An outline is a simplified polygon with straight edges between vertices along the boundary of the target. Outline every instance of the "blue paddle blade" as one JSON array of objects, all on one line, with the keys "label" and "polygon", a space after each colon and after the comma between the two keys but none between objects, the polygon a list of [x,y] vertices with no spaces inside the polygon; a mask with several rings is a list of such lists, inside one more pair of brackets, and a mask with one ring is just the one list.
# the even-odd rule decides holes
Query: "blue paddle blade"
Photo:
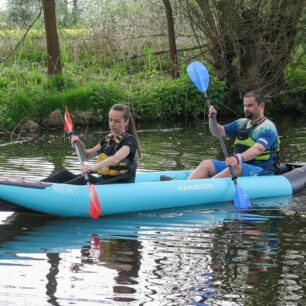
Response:
[{"label": "blue paddle blade", "polygon": [[194,62],[193,62],[187,66],[187,72],[190,78],[194,84],[198,89],[200,91],[203,93],[207,90],[209,83],[209,74],[207,68],[201,63],[197,61],[196,61]]},{"label": "blue paddle blade", "polygon": [[249,209],[251,207],[251,203],[248,195],[236,182],[235,186],[236,190],[236,193],[234,199],[234,205],[236,209],[243,210]]}]

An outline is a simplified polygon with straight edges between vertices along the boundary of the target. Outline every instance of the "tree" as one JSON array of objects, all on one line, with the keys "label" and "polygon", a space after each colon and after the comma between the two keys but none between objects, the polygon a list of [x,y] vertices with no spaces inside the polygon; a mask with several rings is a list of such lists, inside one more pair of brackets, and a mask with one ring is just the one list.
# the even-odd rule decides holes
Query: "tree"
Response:
[{"label": "tree", "polygon": [[[34,19],[42,4],[42,0],[11,0],[7,2],[7,12],[8,16],[6,24],[14,28],[17,27],[24,28],[28,27],[29,22]],[[69,27],[72,25],[76,26],[80,19],[80,11],[78,5],[78,0],[56,0],[56,12],[58,25],[62,27]]]},{"label": "tree", "polygon": [[12,1],[8,1],[7,5],[8,19],[7,17],[8,22],[7,22],[10,26],[14,27],[27,28],[29,23],[30,22],[34,19],[37,14],[41,5],[41,1],[39,0],[10,0]]},{"label": "tree", "polygon": [[46,37],[47,44],[48,62],[48,75],[59,74],[61,73],[61,68],[60,53],[59,42],[57,32],[56,20],[55,9],[55,0],[43,0],[43,5],[45,25]]},{"label": "tree", "polygon": [[185,12],[189,17],[195,33],[199,42],[203,41],[207,43],[207,59],[214,68],[220,72],[230,90],[233,100],[246,91],[254,88],[264,90],[272,95],[276,95],[284,90],[284,71],[291,58],[292,53],[297,42],[296,39],[299,28],[302,24],[301,19],[302,13],[305,8],[306,0],[294,0],[290,1],[284,0],[263,1],[239,0],[219,0],[215,1],[203,0],[179,0]]},{"label": "tree", "polygon": [[79,20],[80,14],[78,6],[78,0],[73,0],[72,15],[72,25],[74,26],[78,24]]},{"label": "tree", "polygon": [[173,16],[171,4],[169,0],[163,0],[163,3],[165,8],[167,24],[168,37],[169,47],[169,55],[172,67],[171,70],[171,75],[173,79],[175,79],[179,76],[178,65],[178,61],[176,44],[175,33]]}]

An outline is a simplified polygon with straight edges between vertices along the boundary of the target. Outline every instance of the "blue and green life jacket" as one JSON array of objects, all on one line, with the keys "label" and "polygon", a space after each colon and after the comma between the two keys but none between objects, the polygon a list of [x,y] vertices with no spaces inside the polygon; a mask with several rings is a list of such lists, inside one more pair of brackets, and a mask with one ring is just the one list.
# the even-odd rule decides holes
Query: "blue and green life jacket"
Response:
[{"label": "blue and green life jacket", "polygon": [[[240,153],[240,154],[244,152],[251,147],[256,143],[256,140],[251,137],[252,133],[252,131],[266,120],[265,116],[263,119],[259,121],[255,124],[247,128],[248,122],[249,124],[249,120],[245,120],[247,121],[239,128],[238,133],[234,142],[234,154]],[[264,162],[268,161],[272,158],[275,159],[275,165],[279,164],[278,163],[279,155],[279,151],[280,141],[278,137],[277,146],[273,147],[257,156],[252,160],[247,162],[249,162],[255,164],[263,163]]]}]

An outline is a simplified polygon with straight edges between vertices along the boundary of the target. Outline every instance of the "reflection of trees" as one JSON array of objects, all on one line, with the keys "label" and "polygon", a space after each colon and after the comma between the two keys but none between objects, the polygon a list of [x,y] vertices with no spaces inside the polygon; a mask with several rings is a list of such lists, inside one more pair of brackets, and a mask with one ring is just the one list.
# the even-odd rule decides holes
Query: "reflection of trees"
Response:
[{"label": "reflection of trees", "polygon": [[[199,210],[190,214],[186,210],[181,214],[176,210],[174,219],[172,213],[163,215],[158,214],[129,217],[113,217],[97,221],[88,219],[56,220],[36,230],[37,225],[44,225],[48,219],[31,215],[15,215],[9,220],[10,224],[0,224],[1,240],[5,246],[5,241],[10,240],[13,252],[46,253],[49,265],[46,274],[46,292],[49,303],[55,305],[59,304],[62,277],[63,265],[59,258],[65,258],[54,249],[81,249],[81,258],[78,251],[77,263],[72,265],[72,272],[82,272],[82,265],[91,267],[91,271],[97,271],[103,265],[102,273],[95,276],[101,282],[114,283],[111,289],[114,293],[112,301],[127,302],[144,295],[155,302],[165,300],[170,305],[187,305],[191,296],[197,295],[197,302],[207,303],[212,302],[217,305],[233,303],[241,305],[282,305],[282,297],[298,296],[302,300],[305,288],[304,284],[305,274],[304,270],[306,221],[301,216],[291,216],[281,218],[273,211],[262,209],[255,216],[250,211],[246,219],[234,219],[235,213],[231,214],[221,212],[207,212],[207,206],[203,213]],[[86,274],[80,274],[79,278],[87,281]],[[10,253],[9,244],[7,248],[2,248]],[[112,275],[112,280],[103,276]],[[98,234],[91,235],[92,231]],[[90,238],[90,243],[86,242]]]},{"label": "reflection of trees", "polygon": [[[118,274],[115,279],[117,286],[116,284],[113,288],[114,293],[120,293],[131,294],[135,293],[133,288],[129,287],[129,285],[133,285],[138,283],[134,279],[138,277],[139,270],[141,265],[141,251],[142,247],[140,242],[137,240],[125,240],[115,239],[107,240],[101,239],[96,235],[91,235],[91,243],[89,247],[84,247],[82,250],[82,261],[90,262],[97,261],[104,266],[110,269],[116,270]],[[127,302],[128,298],[116,298],[117,301],[123,301]]]},{"label": "reflection of trees", "polygon": [[[17,141],[13,141],[7,137],[2,140],[2,146],[7,143],[5,150],[1,150],[0,161],[0,168],[3,164],[3,171],[0,170],[0,172],[9,172],[14,173],[15,176],[21,172],[21,176],[32,174],[32,176],[45,176],[57,172],[65,167],[74,167],[79,170],[79,164],[74,150],[71,146],[67,137],[64,137],[64,134],[62,130],[50,130],[45,133],[35,134],[30,133],[22,134],[22,139]],[[100,135],[88,136],[85,142],[89,144],[96,144],[100,139]],[[74,160],[75,156],[75,164],[67,165],[67,159]]]},{"label": "reflection of trees", "polygon": [[50,265],[49,273],[46,276],[48,283],[47,281],[46,290],[46,295],[49,297],[48,302],[49,303],[56,306],[59,305],[59,304],[55,295],[57,288],[57,282],[56,278],[59,272],[59,268],[60,258],[59,253],[47,253],[46,255],[48,259],[48,262]]},{"label": "reflection of trees", "polygon": [[[289,306],[290,301],[296,305],[305,305],[305,270],[306,252],[305,254],[306,221],[303,215],[297,214],[280,220],[279,228],[280,228],[279,244],[280,246],[279,251],[277,254],[277,261],[281,263],[277,268],[277,275],[273,278],[274,288],[278,288],[278,302],[285,297]],[[299,200],[301,204],[305,203],[305,197],[303,192]],[[303,212],[305,209],[303,206]]]},{"label": "reflection of trees", "polygon": [[[144,154],[144,158],[141,159],[140,168],[150,169],[167,170],[189,169],[198,164],[201,159],[206,158],[215,158],[218,151],[218,143],[215,144],[216,139],[211,134],[207,132],[204,126],[193,122],[192,124],[184,122],[186,123],[173,123],[171,128],[161,127],[163,126],[149,130],[140,130],[139,136]],[[143,167],[142,163],[146,163]]]},{"label": "reflection of trees", "polygon": [[63,134],[59,135],[48,132],[48,134],[23,134],[23,140],[11,141],[7,139],[3,140],[4,144],[9,144],[4,148],[7,150],[1,150],[0,165],[6,165],[3,171],[12,173],[21,172],[25,172],[28,176],[30,172],[34,176],[41,176],[45,174],[41,171],[48,172],[51,164],[55,171],[62,169],[66,156],[70,148],[69,143],[66,146],[66,141],[63,137]]},{"label": "reflection of trees", "polygon": [[[228,223],[224,223],[222,227],[216,229],[213,241],[213,247],[211,250],[211,267],[213,271],[210,287],[207,286],[204,290],[203,301],[211,296],[204,293],[208,290],[213,290],[214,300],[223,299],[226,294],[239,296],[239,301],[243,301],[243,296],[248,296],[248,305],[257,305],[256,302],[265,300],[272,305],[276,305],[275,303],[279,296],[279,291],[270,289],[276,287],[280,275],[277,266],[277,254],[279,254],[279,239],[278,235],[280,219],[267,219],[263,220],[238,219]],[[220,283],[220,285],[215,284]]]}]

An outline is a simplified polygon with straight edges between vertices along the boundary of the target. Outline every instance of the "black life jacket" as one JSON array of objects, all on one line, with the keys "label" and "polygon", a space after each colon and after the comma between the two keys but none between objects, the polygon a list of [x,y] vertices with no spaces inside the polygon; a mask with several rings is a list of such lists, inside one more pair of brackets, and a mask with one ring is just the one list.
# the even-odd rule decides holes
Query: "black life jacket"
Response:
[{"label": "black life jacket", "polygon": [[[106,136],[101,143],[101,148],[98,152],[98,156],[97,161],[102,161],[115,154],[118,150],[118,148],[122,142],[124,140],[132,136],[128,133],[124,133],[114,138],[112,134]],[[127,157],[116,164],[102,169],[98,169],[96,172],[103,176],[116,176],[126,174],[136,169],[136,162],[135,160],[131,162]]]}]

